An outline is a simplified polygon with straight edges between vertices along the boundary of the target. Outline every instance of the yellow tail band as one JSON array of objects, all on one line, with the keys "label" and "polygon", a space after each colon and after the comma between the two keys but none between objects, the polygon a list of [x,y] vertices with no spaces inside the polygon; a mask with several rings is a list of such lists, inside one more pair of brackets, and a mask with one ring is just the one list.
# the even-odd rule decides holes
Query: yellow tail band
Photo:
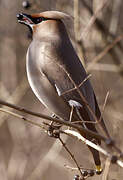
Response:
[{"label": "yellow tail band", "polygon": [[96,172],[97,174],[101,174],[102,173],[102,169],[100,165],[97,165],[96,168]]}]

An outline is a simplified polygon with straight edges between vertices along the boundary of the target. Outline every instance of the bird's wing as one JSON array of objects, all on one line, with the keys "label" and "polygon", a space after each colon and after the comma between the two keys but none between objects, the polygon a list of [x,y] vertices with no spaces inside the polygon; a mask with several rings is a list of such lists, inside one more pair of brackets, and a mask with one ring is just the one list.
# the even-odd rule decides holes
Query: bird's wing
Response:
[{"label": "bird's wing", "polygon": [[[79,94],[76,90],[68,91],[74,88],[74,86],[69,77],[70,75],[74,82],[78,85],[83,82],[83,81],[87,76],[87,75],[80,61],[73,48],[71,44],[67,45],[68,46],[60,48],[57,52],[57,48],[50,47],[49,46],[48,51],[45,51],[46,56],[50,61],[49,66],[47,66],[43,69],[46,76],[49,80],[52,85],[56,90],[57,94],[66,102],[69,103],[70,106],[74,106],[77,110],[77,114],[80,118],[80,115],[84,121],[87,121],[94,120],[92,115],[89,111],[86,106],[83,102],[82,99]],[[89,80],[87,80],[80,88],[80,90],[82,94],[83,95],[93,111],[96,115],[98,120],[99,119],[101,115],[98,104],[97,103],[94,92]],[[85,126],[86,127],[91,130],[96,131],[95,125],[94,124],[86,123]],[[101,126],[105,126],[103,119],[102,118]],[[65,48],[67,50],[64,52]],[[106,130],[106,126],[104,130]],[[54,51],[55,48],[55,53]]]},{"label": "bird's wing", "polygon": [[[42,68],[44,73],[55,88],[59,96],[62,96],[63,99],[70,104],[81,106],[84,104],[77,90],[68,91],[74,88],[74,85],[70,78],[71,77],[76,84],[79,85],[84,81],[87,76],[87,75],[76,53],[71,44],[64,44],[64,47],[60,47],[54,43],[52,43],[52,44],[46,47],[44,51],[45,56],[43,56],[41,61],[43,62],[44,60],[44,64],[42,63],[41,68]],[[80,88],[80,90],[83,95],[90,106],[93,110],[95,113],[95,104],[93,90],[89,81],[88,79]]]},{"label": "bird's wing", "polygon": [[[72,91],[68,94],[67,91],[73,88],[74,88],[74,86],[70,79],[69,80],[68,74],[70,74],[73,80],[78,84],[82,82],[86,76],[86,73],[78,58],[78,56],[76,60],[76,55],[72,53],[72,57],[71,61],[70,58],[66,52],[66,55],[58,54],[57,49],[52,46],[48,44],[44,47],[44,45],[38,52],[34,52],[37,50],[33,46],[29,48],[28,54],[27,57],[27,73],[29,82],[35,94],[42,103],[51,111],[58,116],[64,119],[69,120],[70,113],[71,109],[71,106],[74,106],[75,108],[80,114],[85,121],[89,121],[93,119],[90,113],[86,107],[83,103],[81,98],[76,90]],[[95,110],[95,105],[93,89],[92,88],[89,81],[86,81],[82,86],[80,89],[82,93],[91,107]],[[87,127],[92,130],[96,132],[95,126],[92,124],[88,124]],[[77,112],[73,116],[77,116],[76,120],[81,120]],[[38,53],[42,53],[39,56]],[[73,67],[71,67],[71,64],[73,64]],[[54,51],[55,48],[55,53]],[[63,62],[66,61],[68,62]]]},{"label": "bird's wing", "polygon": [[71,109],[70,109],[69,105],[65,102],[63,98],[59,96],[54,85],[53,84],[48,78],[46,74],[43,71],[40,65],[40,62],[44,60],[44,57],[46,61],[46,57],[42,56],[40,57],[40,61],[39,60],[38,62],[37,53],[35,53],[32,51],[36,49],[32,46],[30,46],[27,53],[26,61],[27,75],[29,83],[34,93],[41,102],[52,112],[58,116],[66,120],[69,120],[70,112]]}]

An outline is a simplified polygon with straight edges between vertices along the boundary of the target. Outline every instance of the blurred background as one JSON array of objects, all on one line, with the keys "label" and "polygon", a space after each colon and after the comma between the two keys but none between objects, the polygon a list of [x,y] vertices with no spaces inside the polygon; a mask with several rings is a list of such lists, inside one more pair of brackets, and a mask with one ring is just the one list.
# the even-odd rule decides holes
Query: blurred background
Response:
[{"label": "blurred background", "polygon": [[[31,0],[27,1],[17,0],[0,0],[0,99],[26,108],[33,111],[51,115],[38,100],[32,92],[27,81],[25,65],[26,55],[27,49],[31,41],[31,36],[26,26],[17,23],[16,14],[21,12],[30,13],[40,12],[48,10],[55,10],[62,11],[69,14],[74,17],[73,23],[66,23],[72,42],[88,73],[92,74],[91,80],[101,109],[102,109],[107,92],[109,92],[109,95],[105,109],[104,116],[105,121],[111,135],[116,141],[119,148],[123,150],[123,130],[123,50],[123,0],[70,0]],[[78,172],[67,169],[64,165],[75,167],[75,165],[68,154],[63,148],[59,141],[51,138],[39,128],[8,115],[0,112],[0,180],[52,180],[56,179],[63,180],[72,180],[74,176]],[[94,168],[93,158],[87,147],[83,144],[70,137],[63,136],[64,142],[66,142],[68,146],[77,159],[79,164],[86,168]],[[117,180],[123,178],[123,170],[119,167],[115,165],[111,165],[108,175],[108,180]],[[43,121],[40,119],[24,115],[39,123]],[[102,175],[88,178],[94,180],[101,179]],[[106,158],[102,155],[101,156],[103,166],[104,166]],[[76,33],[74,38],[73,31]]]}]

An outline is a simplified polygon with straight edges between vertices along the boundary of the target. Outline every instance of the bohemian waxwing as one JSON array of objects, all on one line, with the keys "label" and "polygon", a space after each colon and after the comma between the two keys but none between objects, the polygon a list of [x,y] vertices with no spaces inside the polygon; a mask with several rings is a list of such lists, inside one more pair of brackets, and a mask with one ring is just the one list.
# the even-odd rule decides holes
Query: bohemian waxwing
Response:
[{"label": "bohemian waxwing", "polygon": [[[78,90],[68,91],[75,87],[69,77],[70,76],[77,85],[80,85],[87,76],[86,72],[77,55],[72,45],[65,27],[63,20],[70,18],[70,16],[64,13],[56,11],[47,11],[42,13],[29,15],[21,13],[17,15],[18,22],[27,25],[31,30],[33,35],[33,39],[28,49],[27,53],[26,62],[27,74],[29,83],[34,93],[41,102],[52,112],[58,117],[65,120],[69,120],[71,108],[74,108],[72,121],[94,121],[93,117],[77,91]],[[86,100],[98,119],[99,119],[101,115],[96,99],[94,92],[89,80],[86,80],[80,87],[80,91]],[[90,147],[89,148],[93,155],[96,166],[97,175],[102,172],[100,159],[99,152]],[[97,132],[97,131],[93,123],[83,123],[83,127],[87,128],[92,131]],[[104,123],[103,118],[101,123],[108,137],[109,135]],[[85,137],[92,141],[92,137],[88,137],[87,134]],[[96,141],[100,144],[100,140]]]}]

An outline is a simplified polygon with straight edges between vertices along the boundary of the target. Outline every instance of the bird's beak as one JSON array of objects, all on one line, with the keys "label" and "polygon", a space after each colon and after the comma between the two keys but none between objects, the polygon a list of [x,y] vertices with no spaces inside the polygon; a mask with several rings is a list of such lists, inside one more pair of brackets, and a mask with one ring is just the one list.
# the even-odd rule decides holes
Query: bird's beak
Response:
[{"label": "bird's beak", "polygon": [[32,19],[31,21],[31,16],[27,14],[21,13],[19,14],[17,14],[17,18],[18,22],[29,26],[33,24]]}]

